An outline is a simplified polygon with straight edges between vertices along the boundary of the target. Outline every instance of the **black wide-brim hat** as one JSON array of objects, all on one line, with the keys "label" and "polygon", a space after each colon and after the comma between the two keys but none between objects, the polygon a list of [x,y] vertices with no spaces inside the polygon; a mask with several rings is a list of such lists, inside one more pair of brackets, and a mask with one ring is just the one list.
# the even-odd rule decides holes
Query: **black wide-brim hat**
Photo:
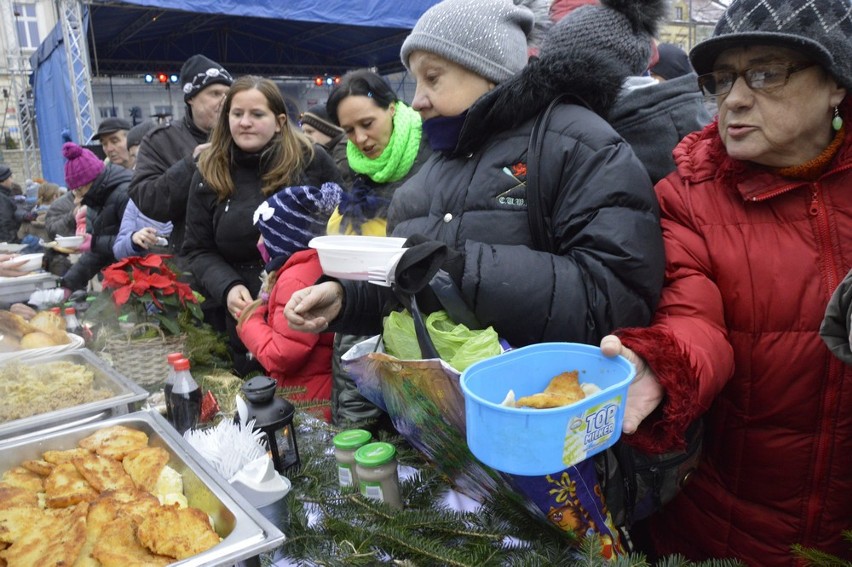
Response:
[{"label": "black wide-brim hat", "polygon": [[718,55],[728,49],[748,46],[765,45],[785,47],[805,55],[820,65],[845,88],[852,89],[852,6],[848,0],[734,0],[717,23],[712,37],[696,45],[690,52],[690,61],[699,75],[711,72]]}]

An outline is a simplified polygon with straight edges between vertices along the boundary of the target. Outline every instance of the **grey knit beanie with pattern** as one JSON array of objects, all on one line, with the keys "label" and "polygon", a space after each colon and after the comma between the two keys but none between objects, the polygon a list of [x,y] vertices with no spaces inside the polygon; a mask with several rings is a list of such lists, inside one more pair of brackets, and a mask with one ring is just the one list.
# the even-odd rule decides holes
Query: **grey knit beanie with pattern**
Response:
[{"label": "grey knit beanie with pattern", "polygon": [[849,0],[734,0],[717,23],[712,37],[696,45],[690,53],[690,59],[698,74],[711,73],[718,54],[727,49],[752,45],[777,45],[807,54],[835,78],[841,86],[852,90],[852,5]]},{"label": "grey knit beanie with pattern", "polygon": [[653,52],[652,40],[657,34],[659,24],[667,10],[667,0],[601,0],[600,5],[585,5],[574,10],[564,17],[550,30],[541,47],[541,56],[554,55],[569,57],[588,51],[597,51],[612,61],[622,65],[624,77],[641,75],[648,69]]},{"label": "grey knit beanie with pattern", "polygon": [[496,84],[503,82],[518,72],[526,65],[528,58],[528,49],[536,46],[539,39],[550,25],[548,0],[445,0],[428,9],[420,18],[401,47],[401,60],[409,71],[409,58],[413,51],[421,50],[432,53],[458,64]]}]

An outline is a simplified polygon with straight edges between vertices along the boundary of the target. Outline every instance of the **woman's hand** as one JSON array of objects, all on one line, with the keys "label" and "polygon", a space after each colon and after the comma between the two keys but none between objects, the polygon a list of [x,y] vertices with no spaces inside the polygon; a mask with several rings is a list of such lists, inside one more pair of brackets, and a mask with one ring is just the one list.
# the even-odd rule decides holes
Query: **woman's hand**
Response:
[{"label": "woman's hand", "polygon": [[622,344],[619,338],[613,335],[607,335],[601,341],[600,347],[604,355],[610,357],[620,355],[636,366],[636,375],[628,390],[625,412],[622,428],[623,433],[628,434],[635,433],[642,421],[662,402],[665,392],[653,371],[647,366],[646,362],[633,351]]},{"label": "woman's hand", "polygon": [[146,227],[132,234],[131,240],[134,244],[147,251],[149,248],[157,243],[157,237],[156,230],[152,227]]},{"label": "woman's hand", "polygon": [[240,284],[233,287],[228,292],[226,301],[228,311],[234,319],[238,319],[241,312],[253,299],[246,286]]},{"label": "woman's hand", "polygon": [[323,282],[323,283],[294,292],[284,308],[284,313],[289,323],[290,328],[301,332],[319,333],[325,330],[329,325],[340,313],[343,303],[343,288],[338,282]]}]

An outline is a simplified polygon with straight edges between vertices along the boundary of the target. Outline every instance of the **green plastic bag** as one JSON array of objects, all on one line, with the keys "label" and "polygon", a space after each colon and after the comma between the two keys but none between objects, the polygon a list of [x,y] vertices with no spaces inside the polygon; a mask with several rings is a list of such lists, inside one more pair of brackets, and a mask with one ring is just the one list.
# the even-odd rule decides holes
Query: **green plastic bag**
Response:
[{"label": "green plastic bag", "polygon": [[[464,325],[454,323],[449,317],[446,311],[441,310],[432,313],[426,317],[425,324],[431,339],[442,360],[460,372],[475,362],[500,354],[502,350],[497,333],[491,327],[481,330],[471,330]],[[409,311],[391,312],[384,320],[383,342],[387,353],[401,360],[417,360],[423,358],[416,338],[413,319]]]}]

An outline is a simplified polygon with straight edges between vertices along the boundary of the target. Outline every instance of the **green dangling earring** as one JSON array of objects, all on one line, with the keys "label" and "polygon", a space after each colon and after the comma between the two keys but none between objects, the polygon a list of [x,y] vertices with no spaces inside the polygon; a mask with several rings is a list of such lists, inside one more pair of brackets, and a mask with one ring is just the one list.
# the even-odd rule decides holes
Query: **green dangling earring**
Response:
[{"label": "green dangling earring", "polygon": [[833,118],[831,122],[832,127],[835,131],[839,131],[843,125],[843,119],[839,114],[839,110],[836,105],[834,109],[834,114]]}]

